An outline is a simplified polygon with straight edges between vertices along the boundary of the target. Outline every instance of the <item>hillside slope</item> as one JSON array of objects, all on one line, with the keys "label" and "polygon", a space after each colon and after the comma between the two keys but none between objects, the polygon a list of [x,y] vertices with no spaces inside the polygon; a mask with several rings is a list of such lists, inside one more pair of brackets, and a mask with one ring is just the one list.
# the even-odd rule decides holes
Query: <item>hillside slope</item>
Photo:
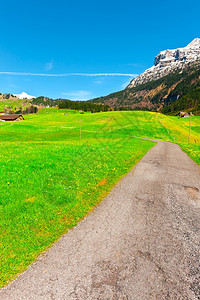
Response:
[{"label": "hillside slope", "polygon": [[179,71],[165,76],[159,79],[148,82],[132,87],[128,87],[123,90],[109,95],[104,97],[96,98],[90,101],[96,103],[100,103],[107,104],[113,107],[118,107],[122,106],[132,110],[139,110],[160,111],[164,113],[175,114],[181,110],[193,111],[196,115],[200,114],[200,66],[187,67],[184,71]]}]

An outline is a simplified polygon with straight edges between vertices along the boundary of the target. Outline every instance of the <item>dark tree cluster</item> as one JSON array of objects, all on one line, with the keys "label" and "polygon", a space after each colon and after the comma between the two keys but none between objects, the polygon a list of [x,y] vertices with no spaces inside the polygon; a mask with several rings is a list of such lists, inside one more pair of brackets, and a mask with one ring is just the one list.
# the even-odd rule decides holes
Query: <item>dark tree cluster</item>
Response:
[{"label": "dark tree cluster", "polygon": [[15,107],[13,111],[11,107],[7,107],[7,105],[4,109],[4,113],[9,114],[28,114],[37,113],[38,109],[37,107],[33,106],[27,107],[24,109],[21,108],[16,110],[16,109]]},{"label": "dark tree cluster", "polygon": [[162,109],[162,113],[175,115],[177,113],[180,111],[192,111],[195,115],[199,115],[200,113],[200,89],[197,89],[197,88],[190,91],[185,95],[182,97],[181,97],[175,101],[169,102],[171,103],[167,105]]},{"label": "dark tree cluster", "polygon": [[19,114],[22,113],[22,114],[26,114],[37,113],[38,109],[36,106],[31,106],[29,107],[28,107],[22,110],[17,110],[19,111],[15,113]]},{"label": "dark tree cluster", "polygon": [[81,101],[77,101],[65,100],[58,104],[58,106],[61,110],[62,109],[80,110],[86,112],[93,112],[91,113],[99,112],[103,112],[111,110],[110,106],[108,105],[98,104],[94,104],[90,102]]}]

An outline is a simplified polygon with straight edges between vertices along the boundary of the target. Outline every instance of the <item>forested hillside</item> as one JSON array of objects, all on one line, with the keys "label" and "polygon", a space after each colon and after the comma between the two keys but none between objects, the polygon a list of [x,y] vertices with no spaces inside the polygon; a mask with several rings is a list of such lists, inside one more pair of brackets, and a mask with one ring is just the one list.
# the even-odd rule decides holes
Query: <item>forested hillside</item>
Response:
[{"label": "forested hillside", "polygon": [[132,88],[127,88],[121,91],[111,94],[107,96],[98,98],[91,100],[91,102],[96,103],[100,103],[107,104],[113,107],[118,107],[122,106],[127,108],[131,110],[139,110],[160,111],[164,113],[171,114],[176,114],[179,110],[193,111],[194,114],[200,114],[200,67],[192,67],[185,70],[181,72],[176,72],[163,77],[160,79],[151,81],[137,86]]}]

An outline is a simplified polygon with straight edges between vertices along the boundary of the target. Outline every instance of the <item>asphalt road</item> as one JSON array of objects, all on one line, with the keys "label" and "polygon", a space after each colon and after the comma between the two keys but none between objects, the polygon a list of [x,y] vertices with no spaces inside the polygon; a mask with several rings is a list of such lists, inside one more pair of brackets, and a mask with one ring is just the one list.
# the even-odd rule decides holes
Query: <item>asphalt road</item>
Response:
[{"label": "asphalt road", "polygon": [[0,300],[53,300],[95,300],[114,300],[185,299],[200,299],[200,168],[175,144],[160,142],[152,148],[131,172],[120,181],[98,208],[60,239],[46,254],[42,256],[11,284],[0,291]]}]

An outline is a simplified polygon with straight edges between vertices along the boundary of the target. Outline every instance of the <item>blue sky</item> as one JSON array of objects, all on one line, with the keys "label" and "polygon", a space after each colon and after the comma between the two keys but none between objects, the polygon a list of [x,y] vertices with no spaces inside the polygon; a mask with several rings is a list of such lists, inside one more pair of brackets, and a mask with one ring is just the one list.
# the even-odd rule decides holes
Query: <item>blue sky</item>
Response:
[{"label": "blue sky", "polygon": [[[161,50],[185,46],[195,38],[200,36],[200,24],[199,17],[200,1],[170,1],[129,1],[125,0],[120,2],[111,0],[92,1],[88,0],[64,1],[59,0],[55,1],[48,0],[10,1],[1,1],[0,67],[0,92],[7,93],[20,93],[24,91],[32,95],[38,96],[43,95],[55,98],[82,99],[89,99],[123,89],[135,74],[140,74],[147,68],[152,66],[155,57]],[[122,74],[113,76],[96,76],[100,74],[111,74]],[[46,74],[54,74],[60,76],[43,76]],[[121,76],[125,74],[134,74],[129,76]],[[29,74],[44,74],[35,76]],[[91,76],[84,76],[84,74],[91,74]]]}]

